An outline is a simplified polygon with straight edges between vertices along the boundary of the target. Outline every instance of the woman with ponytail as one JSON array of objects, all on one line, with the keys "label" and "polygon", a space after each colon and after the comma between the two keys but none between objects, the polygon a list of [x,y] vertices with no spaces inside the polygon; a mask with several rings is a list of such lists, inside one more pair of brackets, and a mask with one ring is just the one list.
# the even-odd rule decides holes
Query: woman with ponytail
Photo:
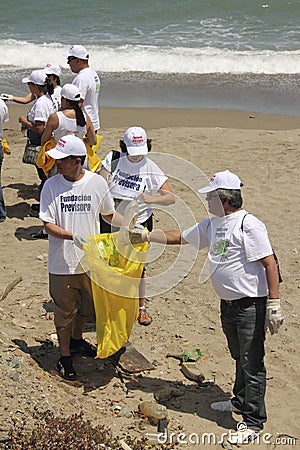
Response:
[{"label": "woman with ponytail", "polygon": [[[60,138],[69,134],[75,135],[84,140],[88,147],[96,144],[97,140],[95,132],[89,116],[82,112],[82,105],[81,94],[79,90],[75,85],[69,84],[65,84],[61,91],[61,111],[55,112],[50,115],[46,123],[44,131],[41,140],[41,148],[36,162],[38,169],[45,173],[45,179],[49,178],[57,173],[55,162],[52,158],[47,155],[46,151],[54,147]],[[33,239],[45,239],[49,237],[45,232],[44,227],[37,232],[31,235]],[[82,168],[90,170],[90,165],[87,157]]]},{"label": "woman with ponytail", "polygon": [[42,146],[53,137],[56,143],[62,136],[69,134],[74,134],[82,139],[85,135],[86,142],[91,146],[96,144],[97,140],[95,132],[89,116],[84,113],[82,109],[82,103],[81,94],[77,86],[70,84],[65,84],[61,91],[61,110],[50,115],[46,124],[41,143]]}]

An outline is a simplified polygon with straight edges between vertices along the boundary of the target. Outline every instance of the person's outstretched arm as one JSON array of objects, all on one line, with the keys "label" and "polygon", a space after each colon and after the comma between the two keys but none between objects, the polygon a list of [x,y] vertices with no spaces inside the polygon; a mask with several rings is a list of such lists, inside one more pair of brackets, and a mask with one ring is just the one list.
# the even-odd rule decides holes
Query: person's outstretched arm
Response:
[{"label": "person's outstretched arm", "polygon": [[137,196],[137,199],[142,202],[148,204],[158,204],[167,206],[175,203],[175,196],[167,181],[166,180],[158,191],[157,194],[151,195],[146,192],[142,193]]},{"label": "person's outstretched arm", "polygon": [[11,100],[17,103],[23,104],[27,104],[33,101],[35,98],[34,94],[31,93],[31,92],[26,95],[27,96],[21,97],[20,97],[12,95],[12,99]]},{"label": "person's outstretched arm", "polygon": [[183,239],[180,231],[178,230],[171,230],[167,231],[159,230],[154,230],[151,232],[149,232],[149,242],[165,244],[170,245],[183,245],[189,243]]}]

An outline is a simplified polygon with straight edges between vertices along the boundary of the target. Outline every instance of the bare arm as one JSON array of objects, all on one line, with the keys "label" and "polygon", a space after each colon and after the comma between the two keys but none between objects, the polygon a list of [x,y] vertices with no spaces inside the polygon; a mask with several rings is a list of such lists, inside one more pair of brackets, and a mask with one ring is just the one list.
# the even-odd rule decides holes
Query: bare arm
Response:
[{"label": "bare arm", "polygon": [[46,123],[42,136],[41,140],[41,144],[42,146],[48,141],[51,139],[53,131],[57,129],[59,124],[59,122],[58,117],[56,113],[54,113],[50,115]]},{"label": "bare arm", "polygon": [[278,299],[279,297],[279,282],[278,271],[275,260],[273,255],[270,255],[266,257],[261,259],[260,258],[261,264],[262,263],[266,270],[266,275],[269,293],[269,297],[274,299]]},{"label": "bare arm", "polygon": [[102,166],[99,172],[100,175],[107,181],[109,180],[110,172],[108,171]]},{"label": "bare arm", "polygon": [[180,231],[178,230],[163,231],[161,230],[155,230],[149,233],[149,241],[163,244],[172,245],[183,245],[189,243],[183,239]]},{"label": "bare arm", "polygon": [[107,215],[102,215],[103,219],[112,225],[116,227],[121,227],[123,219],[123,216],[117,211],[116,210],[113,214]]},{"label": "bare arm", "polygon": [[37,134],[42,134],[45,126],[45,122],[37,121],[33,123],[29,122],[25,116],[20,116],[19,119],[19,123],[20,123],[24,124],[27,128],[31,130]]},{"label": "bare arm", "polygon": [[86,115],[86,128],[87,130],[86,135],[87,141],[90,146],[95,145],[97,144],[97,140],[95,131],[91,121],[88,115]]},{"label": "bare arm", "polygon": [[67,231],[55,224],[48,222],[44,222],[44,226],[46,233],[56,238],[61,239],[71,240],[73,239],[73,235],[71,232]]},{"label": "bare arm", "polygon": [[35,98],[34,94],[32,94],[31,92],[24,96],[25,97],[11,96],[13,97],[12,100],[17,103],[23,104],[27,104],[33,101]]},{"label": "bare arm", "polygon": [[163,183],[163,184],[159,190],[157,195],[150,195],[146,193],[142,193],[138,195],[137,199],[142,202],[148,204],[158,204],[167,206],[171,204],[175,203],[175,198],[174,194],[167,181]]}]

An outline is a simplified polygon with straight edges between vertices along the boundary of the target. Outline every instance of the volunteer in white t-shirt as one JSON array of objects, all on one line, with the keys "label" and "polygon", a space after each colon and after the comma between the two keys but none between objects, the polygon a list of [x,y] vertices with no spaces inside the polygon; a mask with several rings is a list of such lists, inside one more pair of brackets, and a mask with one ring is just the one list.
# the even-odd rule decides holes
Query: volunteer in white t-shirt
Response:
[{"label": "volunteer in white t-shirt", "polygon": [[61,72],[61,67],[52,63],[48,63],[44,68],[45,73],[46,71],[48,82],[48,94],[53,102],[55,111],[60,111],[61,107],[61,91],[62,89],[60,80]]},{"label": "volunteer in white t-shirt", "polygon": [[66,55],[67,57],[67,61],[73,73],[77,74],[72,83],[78,87],[81,93],[81,97],[83,100],[83,106],[85,111],[91,119],[95,132],[96,132],[100,129],[99,110],[98,100],[100,91],[100,80],[98,75],[89,65],[89,55],[87,50],[81,45],[72,45],[69,49]]},{"label": "volunteer in white t-shirt", "polygon": [[[31,93],[35,99],[33,104],[26,117],[22,115],[19,118],[19,122],[27,128],[28,145],[36,147],[41,146],[41,138],[44,128],[49,116],[54,112],[54,107],[51,99],[46,95],[47,91],[47,76],[44,70],[33,70],[28,77],[22,79],[22,83],[27,83],[28,86]],[[40,190],[41,190],[46,179],[44,171],[36,166],[39,178],[41,179]]]},{"label": "volunteer in white t-shirt", "polygon": [[[175,202],[175,198],[167,180],[168,178],[156,164],[147,157],[148,152],[151,151],[151,140],[147,138],[145,130],[140,127],[130,127],[125,132],[123,138],[120,142],[121,154],[115,151],[110,152],[102,162],[102,166],[100,173],[108,182],[109,188],[119,212],[123,215],[128,202],[134,199],[138,200],[139,204],[139,214],[136,223],[142,225],[151,231],[153,227],[152,214],[152,204],[169,205]],[[151,324],[152,320],[145,307],[145,269],[140,283],[139,302],[139,310],[138,323],[146,326]],[[101,233],[114,231],[110,225],[101,220]],[[115,152],[118,154],[119,158],[113,160]]]},{"label": "volunteer in white t-shirt", "polygon": [[6,218],[6,210],[3,193],[1,181],[1,173],[3,157],[2,143],[3,133],[3,124],[9,120],[8,108],[5,102],[6,101],[4,101],[0,99],[0,224],[2,221],[3,223]]},{"label": "volunteer in white t-shirt", "polygon": [[[236,364],[236,375],[233,391],[234,397],[229,400],[212,403],[211,408],[216,411],[239,412],[242,416],[244,427],[237,427],[236,432],[230,434],[230,443],[243,444],[255,439],[261,431],[267,418],[265,406],[266,372],[264,364],[264,349],[265,331],[268,327],[271,333],[277,333],[284,320],[279,297],[279,276],[274,256],[265,225],[258,219],[242,208],[241,182],[238,176],[227,170],[215,174],[211,179],[209,185],[199,190],[200,193],[205,193],[209,211],[213,216],[181,232],[177,230],[161,232],[155,230],[147,235],[140,233],[140,242],[146,239],[152,242],[175,244],[191,244],[198,249],[208,248],[211,278],[215,291],[221,299],[221,317],[222,327],[226,337],[231,355]],[[130,236],[132,241],[137,242],[137,231]]]},{"label": "volunteer in white t-shirt", "polygon": [[[61,90],[61,111],[58,111],[51,114],[48,119],[41,139],[41,145],[44,145],[53,137],[56,143],[62,137],[68,134],[72,134],[83,139],[83,136],[86,136],[86,142],[90,145],[95,145],[97,141],[93,126],[89,118],[82,110],[82,102],[79,89],[74,84],[65,84]],[[46,239],[49,237],[45,232],[44,228],[31,235],[33,239]],[[47,178],[56,174],[56,166],[54,165],[48,173]],[[89,169],[89,166],[87,158],[82,168]]]},{"label": "volunteer in white t-shirt", "polygon": [[68,135],[61,138],[54,149],[50,149],[47,153],[56,160],[58,174],[51,177],[47,180],[41,193],[40,208],[40,217],[43,221],[45,229],[49,236],[49,253],[48,262],[50,293],[55,305],[54,314],[54,320],[59,341],[61,356],[56,367],[59,372],[65,379],[74,380],[77,376],[72,364],[71,351],[81,351],[87,356],[96,357],[96,348],[82,338],[85,322],[94,316],[93,300],[90,279],[81,263],[84,251],[76,246],[84,239],[91,235],[99,234],[100,230],[99,217],[100,212],[109,222],[112,218],[114,213],[114,203],[105,180],[98,175],[82,168],[86,154],[86,147],[81,139],[73,135]]},{"label": "volunteer in white t-shirt", "polygon": [[[55,112],[60,110],[61,98],[60,94],[61,90],[60,81],[61,69],[59,66],[52,63],[47,63],[43,70],[47,76],[47,89],[46,96],[52,101]],[[36,95],[30,91],[27,95],[22,97],[4,93],[1,94],[1,98],[6,101],[13,101],[17,103],[23,104],[27,104],[34,101],[36,99]]]}]

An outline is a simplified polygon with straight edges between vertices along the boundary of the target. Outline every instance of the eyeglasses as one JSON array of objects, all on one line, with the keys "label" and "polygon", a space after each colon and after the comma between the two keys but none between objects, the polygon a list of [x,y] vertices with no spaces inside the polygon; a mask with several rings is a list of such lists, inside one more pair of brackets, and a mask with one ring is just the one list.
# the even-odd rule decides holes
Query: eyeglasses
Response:
[{"label": "eyeglasses", "polygon": [[67,63],[69,64],[74,60],[78,58],[72,56],[67,58]]}]

